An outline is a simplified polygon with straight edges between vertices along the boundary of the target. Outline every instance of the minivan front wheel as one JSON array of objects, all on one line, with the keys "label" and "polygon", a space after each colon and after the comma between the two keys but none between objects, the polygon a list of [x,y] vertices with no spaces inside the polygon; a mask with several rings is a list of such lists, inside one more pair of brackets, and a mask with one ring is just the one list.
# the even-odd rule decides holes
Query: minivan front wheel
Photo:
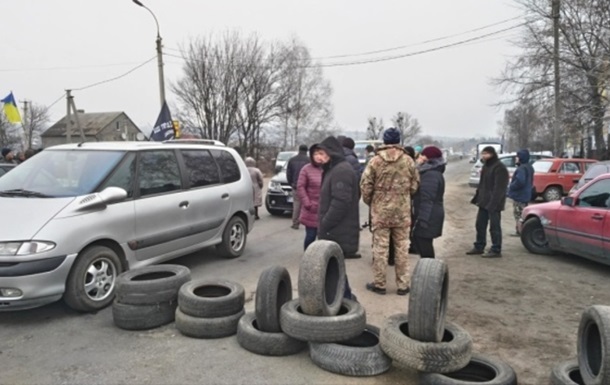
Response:
[{"label": "minivan front wheel", "polygon": [[66,284],[66,290],[64,294],[64,300],[68,306],[78,311],[86,312],[97,311],[109,305],[114,298],[114,292],[117,276],[122,272],[122,267],[120,259],[113,249],[103,246],[93,246],[85,249],[77,256],[68,277]]},{"label": "minivan front wheel", "polygon": [[235,215],[227,224],[223,232],[222,241],[217,247],[217,251],[221,256],[229,258],[235,258],[240,256],[245,249],[247,237],[247,228],[243,219]]}]

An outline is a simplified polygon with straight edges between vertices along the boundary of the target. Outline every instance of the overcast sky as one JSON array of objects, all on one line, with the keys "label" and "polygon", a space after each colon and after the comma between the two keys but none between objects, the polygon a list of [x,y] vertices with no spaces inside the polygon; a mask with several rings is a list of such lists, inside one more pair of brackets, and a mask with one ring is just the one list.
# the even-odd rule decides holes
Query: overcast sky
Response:
[{"label": "overcast sky", "polygon": [[[522,13],[512,0],[438,0],[434,1],[364,0],[143,0],[158,16],[166,52],[174,53],[192,37],[236,28],[245,33],[256,32],[264,39],[287,39],[295,35],[309,47],[314,57],[359,53],[407,45],[463,32],[518,16]],[[81,87],[120,75],[155,55],[156,28],[152,16],[129,0],[16,0],[0,2],[0,24],[3,33],[0,39],[0,98],[12,90],[18,100],[27,99],[47,106],[59,98],[65,89]],[[500,92],[489,85],[490,78],[498,75],[509,57],[517,52],[508,42],[517,32],[513,30],[474,43],[392,61],[348,67],[326,68],[323,73],[332,82],[336,123],[346,131],[365,130],[368,115],[382,117],[387,125],[396,111],[406,111],[419,119],[425,134],[458,137],[477,135],[494,135],[503,113],[490,105],[502,98]],[[159,96],[156,60],[123,78],[74,93],[76,106],[89,112],[124,111],[140,126],[152,126],[159,112]],[[502,29],[520,23],[515,20],[491,28],[441,41],[374,56],[379,57],[428,49]],[[181,76],[181,59],[166,57],[165,75],[168,102],[176,102],[168,86]],[[66,105],[64,99],[50,108],[53,122],[65,115]]]}]

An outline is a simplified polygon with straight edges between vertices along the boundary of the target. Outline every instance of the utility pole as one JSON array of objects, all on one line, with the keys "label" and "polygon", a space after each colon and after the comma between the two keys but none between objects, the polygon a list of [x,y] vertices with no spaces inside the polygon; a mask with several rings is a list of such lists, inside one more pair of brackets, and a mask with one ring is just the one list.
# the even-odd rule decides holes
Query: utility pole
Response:
[{"label": "utility pole", "polygon": [[563,152],[563,148],[561,139],[562,131],[561,133],[562,123],[562,111],[560,91],[559,41],[560,2],[560,0],[552,0],[552,6],[553,29],[554,43],[553,51],[554,73],[554,99],[555,115],[553,131],[553,152],[555,156],[561,156],[559,152]]},{"label": "utility pole", "polygon": [[71,143],[72,122],[71,115],[71,101],[73,97],[71,95],[71,90],[66,90],[67,111],[66,118],[66,141],[67,143]]}]

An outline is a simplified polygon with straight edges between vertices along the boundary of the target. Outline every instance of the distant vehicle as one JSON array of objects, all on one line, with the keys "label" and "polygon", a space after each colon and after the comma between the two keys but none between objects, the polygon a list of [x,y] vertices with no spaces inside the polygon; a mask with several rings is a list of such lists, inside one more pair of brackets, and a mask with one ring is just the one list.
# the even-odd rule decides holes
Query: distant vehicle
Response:
[{"label": "distant vehicle", "polygon": [[502,144],[498,142],[481,142],[477,144],[476,149],[476,153],[474,157],[470,160],[470,163],[475,163],[480,157],[481,153],[484,148],[489,146],[494,147],[495,150],[498,155],[502,153],[503,151],[503,144]]},{"label": "distant vehicle", "polygon": [[271,215],[278,216],[283,214],[286,212],[292,212],[293,208],[293,192],[292,188],[288,182],[286,173],[287,167],[286,163],[283,168],[277,174],[273,176],[269,183],[267,190],[265,202],[266,209]]},{"label": "distant vehicle", "polygon": [[572,196],[565,197],[558,201],[527,206],[523,211],[520,223],[521,242],[529,252],[537,254],[551,254],[556,251],[569,253],[596,261],[610,266],[610,200],[610,174],[604,174],[587,183]]},{"label": "distant vehicle", "polygon": [[610,161],[603,161],[596,163],[592,164],[578,181],[576,185],[570,190],[569,195],[571,195],[577,191],[590,181],[601,175],[606,173],[610,173]]},{"label": "distant vehicle", "polygon": [[[509,153],[505,154],[501,154],[498,156],[500,161],[506,166],[510,177],[512,177],[512,175],[516,169],[516,157],[517,157],[516,153]],[[469,186],[474,188],[478,187],[481,172],[482,168],[482,163],[480,159],[478,159],[473,166],[471,170],[469,181]],[[530,153],[530,159],[529,163],[532,164],[536,161],[540,159],[552,158],[552,156],[542,154],[542,153],[534,152],[536,153]]]},{"label": "distant vehicle", "polygon": [[537,196],[541,196],[546,201],[558,200],[569,192],[581,176],[597,161],[592,159],[562,158],[550,158],[539,160],[533,163],[534,172],[534,188]]},{"label": "distant vehicle", "polygon": [[17,166],[16,164],[4,163],[0,163],[0,177],[4,175],[10,171],[16,166]]},{"label": "distant vehicle", "polygon": [[275,161],[275,168],[276,170],[280,170],[287,164],[288,160],[298,154],[298,152],[296,151],[285,151],[278,153],[278,154]]},{"label": "distant vehicle", "polygon": [[366,161],[366,147],[371,144],[375,149],[382,145],[383,145],[383,141],[379,140],[359,140],[355,141],[355,145],[354,150],[358,158],[360,164],[363,165]]}]

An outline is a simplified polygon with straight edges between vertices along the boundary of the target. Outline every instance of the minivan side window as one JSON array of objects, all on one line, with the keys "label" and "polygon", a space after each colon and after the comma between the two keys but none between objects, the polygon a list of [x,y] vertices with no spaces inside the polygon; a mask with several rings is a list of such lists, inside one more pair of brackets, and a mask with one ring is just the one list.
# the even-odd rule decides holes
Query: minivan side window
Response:
[{"label": "minivan side window", "polygon": [[236,161],[233,157],[228,151],[220,150],[211,150],[212,155],[218,164],[220,169],[223,183],[230,183],[238,181],[241,177],[239,167]]},{"label": "minivan side window", "polygon": [[593,184],[580,194],[578,198],[578,206],[587,207],[610,208],[610,179],[605,179],[597,182]]},{"label": "minivan side window", "polygon": [[101,191],[108,187],[119,187],[124,189],[127,193],[127,198],[133,198],[134,192],[134,185],[136,174],[135,161],[136,155],[131,151],[113,172],[109,178],[101,185],[98,191]]},{"label": "minivan side window", "polygon": [[182,150],[181,152],[186,168],[186,174],[189,185],[190,188],[201,187],[220,183],[220,177],[218,167],[209,151],[205,150]]},{"label": "minivan side window", "polygon": [[145,196],[163,193],[181,189],[181,178],[178,164],[174,150],[158,150],[156,151],[148,151],[140,152],[139,159],[139,173],[138,177],[139,183],[140,196]]}]

